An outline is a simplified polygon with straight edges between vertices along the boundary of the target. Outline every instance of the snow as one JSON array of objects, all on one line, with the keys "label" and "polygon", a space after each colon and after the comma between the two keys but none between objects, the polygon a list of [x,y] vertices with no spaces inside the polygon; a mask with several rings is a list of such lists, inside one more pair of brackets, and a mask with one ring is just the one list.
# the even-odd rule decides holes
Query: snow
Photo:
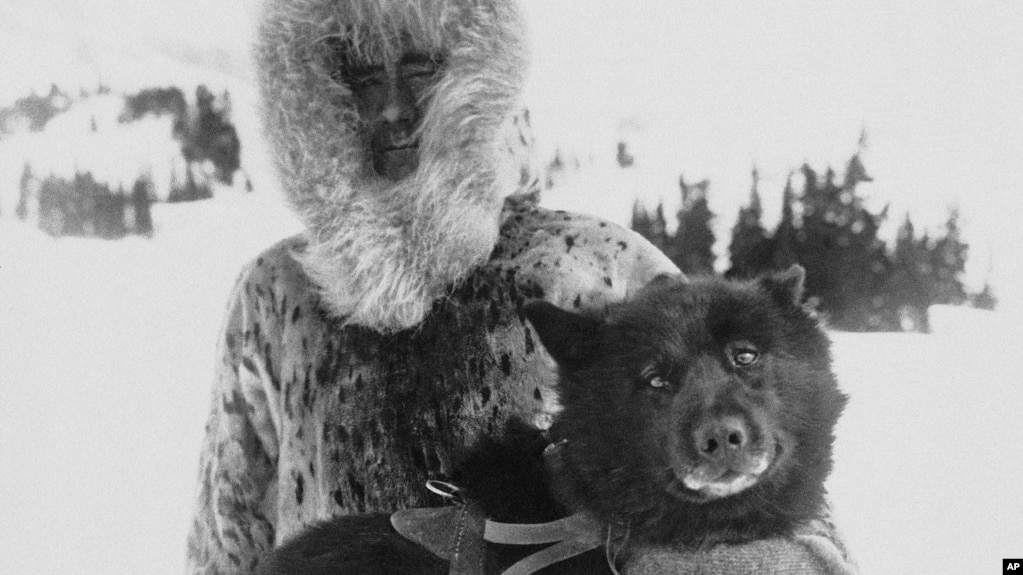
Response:
[{"label": "snow", "polygon": [[[637,196],[651,209],[661,197],[674,212],[680,172],[691,182],[711,177],[711,202],[723,242],[737,207],[747,199],[751,164],[759,165],[766,213],[777,215],[784,178],[802,161],[841,168],[864,126],[871,137],[865,161],[876,182],[864,188],[881,204],[891,201],[896,224],[905,208],[931,228],[943,220],[946,203],[960,201],[975,281],[992,262],[999,314],[940,307],[932,313],[933,335],[833,333],[836,371],[852,401],[839,426],[835,470],[829,483],[838,523],[865,573],[995,573],[1000,558],[1023,556],[1023,369],[1016,343],[1023,318],[1019,185],[1020,121],[1020,6],[954,2],[939,12],[914,2],[773,3],[759,7],[735,2],[555,3],[527,0],[534,36],[534,74],[526,95],[544,160],[559,147],[567,163],[578,158],[581,170],[566,174],[544,200],[551,207],[588,211],[625,224]],[[300,227],[272,192],[273,175],[259,131],[246,52],[254,7],[240,0],[212,4],[178,0],[140,8],[129,0],[0,2],[0,105],[56,82],[71,93],[105,83],[121,91],[176,84],[189,96],[197,83],[231,93],[245,167],[257,191],[249,196],[231,189],[196,204],[154,205],[154,239],[54,239],[12,219],[23,162],[30,161],[36,176],[90,168],[100,181],[128,186],[148,169],[159,187],[180,156],[167,119],[146,119],[128,126],[114,125],[120,98],[92,98],[52,121],[45,135],[21,134],[0,143],[0,574],[181,573],[218,331],[231,285],[243,262]],[[637,163],[624,171],[613,163],[616,142],[626,141]]]},{"label": "snow", "polygon": [[216,334],[230,287],[243,263],[272,241],[299,229],[287,212],[265,195],[228,195],[194,204],[154,205],[155,240],[131,238],[115,242],[69,238],[55,240],[10,219],[0,219],[0,470],[0,573],[11,575],[34,573],[182,573],[184,544],[211,381]]},{"label": "snow", "polygon": [[1023,367],[1016,359],[1015,339],[1009,332],[996,329],[980,333],[979,325],[1008,326],[994,318],[975,318],[934,335],[868,335],[834,334],[837,373],[844,389],[852,400],[837,429],[836,467],[829,484],[840,528],[844,531],[864,573],[981,573],[995,570],[1000,558],[1019,556],[1023,546],[1023,460],[1019,455],[1023,441],[1020,411],[1023,407]]},{"label": "snow", "polygon": [[[300,228],[273,194],[252,194],[225,194],[207,202],[154,206],[156,233],[152,240],[133,238],[114,242],[73,238],[53,239],[10,218],[0,219],[0,470],[0,574],[180,573],[214,361],[215,339],[232,281],[244,262],[275,241]],[[928,573],[977,573],[1023,552],[1023,459],[1019,455],[1023,440],[1023,367],[1007,321],[991,312],[939,310],[935,335],[833,333],[840,384],[853,398],[838,430],[835,471],[829,484],[838,521],[865,573],[905,573],[926,565]]]}]

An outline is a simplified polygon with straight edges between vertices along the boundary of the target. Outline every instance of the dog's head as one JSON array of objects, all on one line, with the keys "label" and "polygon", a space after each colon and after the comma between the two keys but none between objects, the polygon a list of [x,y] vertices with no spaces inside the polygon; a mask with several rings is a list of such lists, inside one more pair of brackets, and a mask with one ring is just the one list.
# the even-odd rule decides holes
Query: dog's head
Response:
[{"label": "dog's head", "polygon": [[797,522],[819,514],[823,505],[823,482],[830,470],[834,426],[847,398],[839,391],[830,367],[829,341],[814,317],[800,305],[804,272],[797,266],[784,273],[744,282],[707,278],[686,282],[669,278],[657,280],[627,302],[610,307],[602,318],[582,316],[541,302],[529,304],[524,311],[560,369],[559,395],[563,408],[555,433],[568,440],[556,462],[558,489],[568,501],[603,516],[630,520],[640,536],[656,540],[742,540],[786,532]]}]

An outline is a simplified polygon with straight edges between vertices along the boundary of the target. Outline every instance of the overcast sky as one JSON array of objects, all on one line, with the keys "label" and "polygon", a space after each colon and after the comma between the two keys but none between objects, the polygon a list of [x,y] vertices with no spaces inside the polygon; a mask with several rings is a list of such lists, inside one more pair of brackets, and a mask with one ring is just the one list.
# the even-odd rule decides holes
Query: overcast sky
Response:
[{"label": "overcast sky", "polygon": [[923,224],[941,223],[949,203],[960,204],[976,264],[995,251],[995,273],[1018,288],[1021,269],[1016,252],[1023,239],[1019,222],[1023,207],[1023,2],[874,0],[840,1],[797,0],[762,2],[732,0],[619,2],[599,0],[549,2],[529,0],[535,39],[536,124],[567,138],[601,122],[648,143],[690,179],[711,177],[715,212],[730,217],[748,192],[750,166],[757,162],[765,178],[763,193],[770,212],[778,203],[786,174],[806,159],[821,170],[828,162],[838,169],[855,149],[861,129],[868,133],[865,163],[876,181],[862,189],[880,205],[891,203],[895,224],[907,209]]},{"label": "overcast sky", "polygon": [[[748,194],[750,168],[755,162],[764,174],[763,196],[770,217],[774,217],[785,175],[805,160],[822,169],[829,163],[839,168],[855,149],[861,129],[868,133],[865,163],[876,181],[863,189],[878,207],[890,202],[896,225],[907,209],[924,225],[937,226],[952,202],[961,206],[976,279],[986,271],[988,255],[994,254],[994,276],[1006,303],[1023,290],[1023,259],[1016,254],[1023,237],[1023,33],[1023,3],[1016,0],[829,0],[673,0],[624,2],[613,0],[525,0],[534,40],[533,73],[526,97],[543,147],[557,146],[583,157],[613,154],[616,139],[628,140],[644,170],[661,176],[665,185],[632,191],[654,202],[660,196],[673,203],[678,174],[712,179],[712,208],[728,222]],[[0,101],[7,103],[33,86],[43,90],[53,80],[66,87],[94,86],[98,80],[123,89],[210,77],[245,83],[250,76],[247,60],[254,1],[0,0]]]}]

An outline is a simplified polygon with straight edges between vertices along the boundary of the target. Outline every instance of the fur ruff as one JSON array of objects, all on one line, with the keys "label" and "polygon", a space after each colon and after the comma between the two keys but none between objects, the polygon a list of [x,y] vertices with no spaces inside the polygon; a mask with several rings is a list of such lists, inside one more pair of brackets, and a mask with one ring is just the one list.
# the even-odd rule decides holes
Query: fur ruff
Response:
[{"label": "fur ruff", "polygon": [[[319,285],[327,306],[347,322],[387,332],[413,327],[426,316],[435,300],[444,296],[475,267],[486,260],[496,242],[503,199],[518,189],[519,167],[510,159],[506,137],[524,79],[526,57],[523,25],[516,7],[504,0],[273,0],[265,4],[256,50],[264,125],[287,197],[309,231],[310,247],[300,258],[307,273]],[[370,65],[394,61],[406,48],[446,57],[420,126],[420,160],[416,172],[396,183],[376,175],[370,165],[368,146],[358,134],[359,117],[349,88],[340,76],[341,46],[353,57]]]}]

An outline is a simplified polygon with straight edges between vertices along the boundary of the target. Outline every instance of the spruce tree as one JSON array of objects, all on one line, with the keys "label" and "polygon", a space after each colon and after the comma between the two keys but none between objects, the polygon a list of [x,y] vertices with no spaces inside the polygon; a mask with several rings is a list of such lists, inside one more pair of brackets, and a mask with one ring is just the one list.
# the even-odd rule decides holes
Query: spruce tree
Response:
[{"label": "spruce tree", "polygon": [[105,184],[100,186],[104,207],[102,215],[103,221],[103,234],[99,236],[105,239],[116,239],[123,238],[127,233],[127,229],[125,225],[125,213],[126,197],[123,188],[119,187],[116,191],[112,190]]},{"label": "spruce tree", "polygon": [[964,303],[967,298],[965,290],[960,278],[965,270],[965,265],[968,249],[968,245],[962,241],[958,224],[959,212],[957,207],[953,206],[949,210],[949,215],[945,225],[945,235],[935,242],[930,254],[931,274],[930,300],[932,304],[944,304],[959,305]]},{"label": "spruce tree", "polygon": [[26,162],[19,183],[19,198],[15,213],[18,219],[22,221],[26,220],[28,216],[28,204],[32,191],[34,179],[30,165]]},{"label": "spruce tree", "polygon": [[66,235],[65,231],[67,226],[69,206],[69,187],[66,181],[53,176],[49,176],[41,182],[38,193],[39,207],[39,213],[38,226],[40,230],[54,237]]},{"label": "spruce tree", "polygon": [[630,226],[630,228],[638,233],[649,241],[658,249],[664,252],[669,240],[666,229],[667,223],[664,215],[663,202],[659,202],[657,207],[653,217],[638,200],[634,202]]},{"label": "spruce tree", "polygon": [[176,169],[172,169],[171,176],[171,184],[170,191],[167,198],[167,203],[187,202],[208,199],[213,196],[210,184],[206,181],[197,181],[194,173],[197,168],[192,162],[186,162],[185,171],[185,180],[183,184],[179,182],[179,178]]},{"label": "spruce tree", "polygon": [[842,296],[851,312],[851,323],[859,325],[860,329],[875,331],[899,330],[899,320],[886,303],[884,286],[891,271],[891,264],[885,244],[877,237],[881,223],[887,219],[888,205],[876,214],[867,209],[857,187],[862,183],[874,181],[867,172],[857,151],[848,161],[839,194],[839,200],[846,209],[848,244],[844,246],[842,257],[849,259],[850,265],[842,284]]},{"label": "spruce tree", "polygon": [[858,192],[858,184],[870,181],[857,152],[849,161],[843,181],[837,184],[835,172],[829,168],[822,179],[806,164],[802,169],[805,179],[804,191],[800,199],[803,208],[799,260],[808,270],[807,291],[820,297],[822,310],[826,311],[832,324],[840,328],[859,331],[891,328],[892,319],[884,310],[882,287],[889,266],[883,243],[876,237],[879,226],[886,216],[887,208],[877,215],[867,210]]},{"label": "spruce tree", "polygon": [[675,234],[667,238],[665,253],[683,272],[690,275],[713,274],[715,257],[713,250],[715,238],[711,225],[714,215],[709,209],[708,200],[709,180],[703,180],[692,185],[685,182],[684,176],[680,176],[681,207],[677,213],[678,227]]},{"label": "spruce tree", "polygon": [[626,168],[630,167],[634,164],[635,160],[634,156],[627,150],[627,144],[623,141],[618,141],[617,148],[616,160],[620,168]]},{"label": "spruce tree", "polygon": [[994,294],[994,292],[988,281],[985,281],[982,291],[976,294],[971,296],[970,304],[974,308],[993,311],[996,307],[998,301]]},{"label": "spruce tree", "polygon": [[761,224],[762,212],[761,198],[759,192],[759,174],[755,165],[752,170],[752,181],[749,205],[741,208],[732,231],[732,238],[729,247],[731,266],[726,275],[730,277],[744,278],[751,277],[769,268],[770,262],[771,246],[766,231]]},{"label": "spruce tree", "polygon": [[97,192],[97,185],[90,171],[76,172],[65,192],[65,214],[66,220],[64,230],[64,235],[81,237],[95,235],[96,228]]},{"label": "spruce tree", "polygon": [[797,231],[793,206],[795,201],[795,195],[792,183],[792,174],[790,173],[787,179],[783,193],[782,208],[782,216],[771,239],[770,260],[770,268],[776,270],[784,270],[796,263],[800,263],[799,256],[800,251],[799,238]]},{"label": "spruce tree", "polygon": [[929,266],[924,264],[928,256],[926,245],[916,238],[914,226],[908,213],[899,229],[891,260],[891,271],[886,279],[884,292],[886,301],[886,306],[895,317],[898,329],[905,331],[914,331],[925,332],[929,331],[927,312],[929,297],[925,273]]},{"label": "spruce tree", "polygon": [[172,164],[169,177],[168,190],[168,194],[165,200],[168,203],[174,203],[182,201],[181,197],[182,189],[176,163]]},{"label": "spruce tree", "polygon": [[151,202],[149,194],[149,182],[145,177],[141,177],[134,183],[131,197],[131,201],[134,209],[134,232],[145,237],[152,237],[153,231],[153,224],[151,212]]},{"label": "spruce tree", "polygon": [[828,274],[833,273],[832,264],[828,261],[834,257],[836,241],[833,230],[827,224],[827,206],[826,195],[818,181],[818,174],[807,163],[800,168],[804,180],[803,189],[797,199],[802,209],[801,217],[797,230],[794,245],[797,261],[806,268],[806,292],[825,302],[831,302],[833,298],[830,292],[831,282]]},{"label": "spruce tree", "polygon": [[993,263],[992,254],[989,253],[988,264],[988,269],[984,280],[984,284],[982,290],[969,296],[969,305],[974,308],[992,311],[997,307],[998,300],[990,283],[990,279],[993,273]]},{"label": "spruce tree", "polygon": [[182,146],[182,152],[187,162],[201,162],[208,159],[216,168],[216,179],[228,185],[233,184],[233,175],[240,166],[240,141],[235,128],[230,121],[230,98],[226,92],[219,107],[213,93],[204,85],[199,85],[196,90],[196,111],[188,134]]}]

